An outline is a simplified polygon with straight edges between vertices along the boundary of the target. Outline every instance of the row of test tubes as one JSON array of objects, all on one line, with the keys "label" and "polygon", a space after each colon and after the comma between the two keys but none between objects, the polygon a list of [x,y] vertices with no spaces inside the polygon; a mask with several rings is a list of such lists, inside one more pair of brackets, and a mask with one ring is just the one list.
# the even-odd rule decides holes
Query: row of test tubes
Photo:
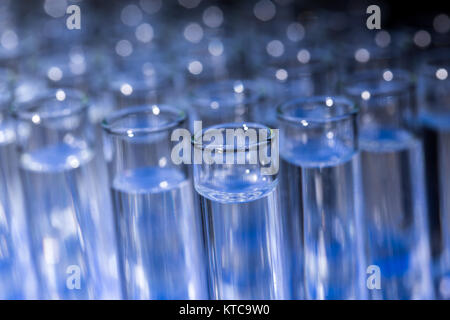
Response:
[{"label": "row of test tubes", "polygon": [[[49,55],[32,54],[6,59],[0,74],[0,299],[448,299],[450,295],[450,170],[449,51],[441,48],[414,60],[413,73],[397,53],[411,53],[408,48],[395,48],[390,51],[368,47],[334,53],[328,46],[293,41],[289,46],[270,38],[273,31],[262,29],[261,38],[246,47],[249,34],[230,39],[212,27],[209,46],[172,44],[166,56],[158,54],[168,40],[154,49],[149,44],[130,53],[129,40],[124,36],[107,38],[115,46],[112,58],[100,45],[75,46]],[[301,24],[289,23],[287,38],[298,39],[305,30]],[[189,24],[182,35],[189,41],[199,38],[198,24]],[[131,25],[137,6],[120,11],[124,24]],[[137,40],[150,37],[147,23],[136,28]],[[227,140],[227,130],[241,131],[246,139]],[[186,56],[173,63],[166,61],[183,50]],[[374,40],[378,46],[390,34],[385,31]],[[312,21],[311,38],[320,35]],[[205,154],[212,156],[216,161],[205,161]],[[421,38],[415,34],[414,41],[422,45]],[[251,140],[251,132],[257,132],[256,140]],[[50,36],[41,42],[51,43]]]}]

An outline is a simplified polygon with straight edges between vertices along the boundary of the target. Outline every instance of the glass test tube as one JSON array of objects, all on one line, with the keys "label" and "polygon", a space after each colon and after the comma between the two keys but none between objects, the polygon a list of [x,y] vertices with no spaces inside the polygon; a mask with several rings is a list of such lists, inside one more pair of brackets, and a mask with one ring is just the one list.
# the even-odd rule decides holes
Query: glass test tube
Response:
[{"label": "glass test tube", "polygon": [[[274,132],[264,126],[251,123],[218,124],[196,133],[193,140],[194,152],[194,180],[196,191],[201,195],[201,204],[208,251],[213,295],[214,299],[290,299],[290,293],[287,280],[285,245],[278,192],[277,166],[278,162],[277,140]],[[227,138],[229,132],[236,132],[236,141],[231,137]],[[212,155],[213,161],[206,159],[208,154]],[[269,166],[276,170],[270,172]],[[211,142],[213,134],[215,138]]]},{"label": "glass test tube", "polygon": [[136,62],[137,66],[133,66],[138,70],[129,70],[117,73],[112,75],[115,79],[111,82],[110,89],[113,95],[117,109],[120,109],[132,106],[147,104],[157,104],[165,101],[166,97],[176,94],[175,86],[171,81],[167,75],[159,71],[150,63],[140,63]]},{"label": "glass test tube", "polygon": [[[280,148],[282,179],[285,192],[283,200],[287,223],[290,227],[289,234],[293,290],[295,298],[322,299],[365,299],[364,258],[361,235],[362,227],[360,204],[359,156],[357,144],[357,110],[351,102],[341,97],[311,97],[291,100],[280,106],[278,110],[280,133]],[[303,274],[304,278],[305,293],[303,291]]]},{"label": "glass test tube", "polygon": [[186,164],[177,165],[172,161],[171,152],[176,143],[171,141],[172,130],[181,129],[187,124],[185,112],[168,106],[155,105],[131,107],[115,112],[104,120],[105,140],[105,157],[108,163],[117,229],[124,292],[127,299],[208,299],[208,291],[200,215],[195,209],[192,184]]},{"label": "glass test tube", "polygon": [[40,299],[116,299],[121,297],[118,273],[115,234],[110,199],[107,187],[98,182],[97,173],[106,168],[100,168],[93,147],[91,127],[87,118],[87,102],[83,94],[76,91],[58,89],[47,91],[33,99],[15,106],[14,115],[17,120],[19,137],[18,143],[20,170],[25,195],[27,216],[34,259],[38,273]]},{"label": "glass test tube", "polygon": [[199,87],[193,94],[190,100],[190,115],[191,127],[193,126],[192,122],[198,120],[202,120],[202,127],[206,128],[213,125],[223,123],[248,121],[251,117],[251,113],[258,104],[260,97],[254,87],[254,83],[250,81],[232,80],[226,80]]},{"label": "glass test tube", "polygon": [[333,93],[337,87],[337,80],[335,71],[325,57],[326,53],[319,51],[304,49],[298,51],[297,56],[294,62],[290,61],[280,62],[279,64],[269,68],[265,68],[259,80],[257,81],[259,90],[262,91],[266,102],[261,104],[258,109],[254,114],[253,120],[274,127],[277,125],[277,121],[276,106],[291,99],[322,95]]},{"label": "glass test tube", "polygon": [[432,244],[433,272],[437,290],[438,298],[449,299],[450,295],[450,79],[447,75],[450,71],[449,50],[438,50],[430,56],[421,68],[419,84],[419,112],[418,121],[420,125],[424,143],[426,176],[427,182],[428,207],[430,238]]},{"label": "glass test tube", "polygon": [[344,91],[361,107],[359,140],[361,152],[363,207],[366,231],[364,235],[367,255],[367,265],[378,268],[381,287],[374,286],[370,288],[369,294],[372,299],[432,299],[433,295],[430,274],[429,236],[426,217],[426,203],[423,150],[421,142],[417,137],[412,126],[414,111],[410,82],[392,70],[375,70],[367,73],[356,74],[346,86]]},{"label": "glass test tube", "polygon": [[29,241],[25,215],[22,189],[19,176],[18,157],[16,150],[16,135],[14,122],[10,115],[11,93],[11,76],[8,70],[1,69],[0,74],[0,280],[0,300],[21,299],[36,299],[36,281],[35,272],[30,253]]}]

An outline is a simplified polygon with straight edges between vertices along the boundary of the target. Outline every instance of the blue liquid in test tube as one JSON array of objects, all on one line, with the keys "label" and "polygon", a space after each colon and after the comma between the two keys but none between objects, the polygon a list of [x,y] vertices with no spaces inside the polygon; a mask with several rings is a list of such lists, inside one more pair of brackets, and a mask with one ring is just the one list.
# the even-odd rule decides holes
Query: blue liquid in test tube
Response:
[{"label": "blue liquid in test tube", "polygon": [[359,193],[359,155],[357,146],[356,125],[357,110],[350,101],[340,97],[312,97],[301,99],[295,99],[280,106],[278,110],[280,133],[280,147],[282,178],[285,192],[283,202],[289,233],[290,252],[292,264],[292,289],[296,298],[321,299],[365,299],[364,258],[361,242],[362,225]]},{"label": "blue liquid in test tube", "polygon": [[171,141],[172,130],[181,129],[186,123],[186,117],[183,111],[167,106],[154,106],[131,107],[114,113],[104,121],[104,127],[107,134],[105,141],[105,155],[111,174],[111,183],[119,245],[123,290],[127,299],[205,299],[209,297],[200,215],[194,208],[194,195],[187,165],[176,165],[172,162],[171,153],[175,143]]},{"label": "blue liquid in test tube", "polygon": [[[218,161],[212,163],[205,159],[194,165],[194,174],[195,188],[201,196],[201,204],[208,247],[211,278],[214,299],[290,299],[290,293],[287,276],[284,233],[281,216],[278,189],[277,169],[267,174],[263,174],[261,162],[256,161],[252,163],[251,159],[257,160],[252,152],[263,150],[272,156],[272,165],[278,162],[277,142],[272,141],[272,132],[265,126],[250,123],[218,124],[195,134],[194,142],[194,158],[212,152]],[[246,132],[262,130],[257,142],[238,140],[225,140],[228,131],[241,130],[242,134]],[[211,132],[216,132],[217,138],[211,142]],[[231,156],[227,162],[227,156]]]},{"label": "blue liquid in test tube", "polygon": [[413,108],[410,83],[400,70],[376,70],[355,75],[345,88],[346,92],[361,107],[360,130],[359,134],[360,140],[364,218],[366,227],[365,238],[365,247],[367,254],[367,265],[377,266],[380,271],[381,288],[369,290],[370,298],[375,299],[432,299],[434,295],[431,281],[429,236],[426,212],[427,207],[425,190],[423,146],[412,126]]},{"label": "blue liquid in test tube", "polygon": [[107,188],[99,183],[98,172],[105,169],[98,166],[97,158],[88,132],[92,129],[87,118],[87,105],[84,97],[80,92],[59,89],[49,91],[31,100],[16,106],[15,113],[20,134],[19,150],[20,154],[20,171],[25,194],[27,215],[35,264],[38,272],[39,298],[46,299],[116,299],[121,297],[118,272],[115,235],[110,200]]}]

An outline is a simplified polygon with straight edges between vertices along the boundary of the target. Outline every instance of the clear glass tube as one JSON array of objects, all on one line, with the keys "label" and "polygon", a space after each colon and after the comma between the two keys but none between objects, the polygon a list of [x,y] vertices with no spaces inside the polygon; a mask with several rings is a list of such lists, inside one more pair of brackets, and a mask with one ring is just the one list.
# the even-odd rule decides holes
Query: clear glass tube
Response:
[{"label": "clear glass tube", "polygon": [[176,94],[175,89],[175,85],[171,83],[170,78],[164,73],[156,69],[151,63],[140,63],[136,62],[135,69],[131,69],[117,72],[112,75],[113,79],[111,82],[110,89],[113,95],[115,102],[115,108],[120,109],[132,106],[147,104],[152,105],[164,102],[166,98]]},{"label": "clear glass tube", "polygon": [[251,113],[256,111],[254,109],[258,104],[260,97],[252,81],[241,81],[242,80],[230,80],[222,81],[200,87],[195,90],[190,100],[190,115],[191,127],[193,126],[192,121],[201,120],[203,129],[216,124],[248,121],[252,118]]},{"label": "clear glass tube", "polygon": [[[276,137],[274,132],[264,126],[252,123],[231,123],[216,125],[196,133],[193,139],[194,153],[194,180],[196,191],[200,194],[204,226],[208,248],[213,298],[218,299],[290,299],[290,293],[287,275],[284,233],[281,217],[278,188],[277,170],[264,172],[263,168],[274,165],[277,169],[278,154]],[[270,155],[270,159],[262,161],[261,151],[263,155]],[[212,154],[214,162],[207,160],[207,154]],[[235,139],[226,135],[236,133]],[[214,141],[210,141],[212,132],[215,136]]]},{"label": "clear glass tube", "polygon": [[381,288],[373,287],[369,292],[372,299],[432,299],[433,295],[430,273],[430,258],[428,226],[426,216],[426,200],[424,174],[424,164],[422,144],[414,130],[413,123],[414,109],[410,82],[394,71],[375,70],[370,72],[354,76],[344,89],[360,107],[359,138],[361,153],[363,204],[366,229],[365,236],[365,248],[367,252],[368,264],[379,268],[381,280]]},{"label": "clear glass tube", "polygon": [[260,103],[257,107],[252,120],[263,123],[271,127],[275,127],[277,123],[276,107],[280,104],[291,99],[331,94],[335,92],[337,88],[337,78],[335,70],[330,63],[326,52],[303,48],[299,50],[294,58],[286,61],[279,61],[269,68],[264,68],[260,75],[258,82],[258,87],[263,93],[265,103]]},{"label": "clear glass tube", "polygon": [[[289,229],[292,280],[294,295],[298,298],[319,299],[365,299],[364,262],[364,256],[361,243],[362,222],[360,206],[359,159],[357,144],[357,110],[351,102],[341,97],[312,97],[293,100],[280,106],[278,110],[280,133],[280,148],[282,179],[284,190],[283,207]],[[303,287],[303,273],[305,282]]]},{"label": "clear glass tube", "polygon": [[73,90],[48,90],[34,99],[15,105],[14,114],[17,124],[20,173],[25,195],[27,216],[31,239],[32,251],[38,274],[40,299],[116,299],[121,297],[118,273],[115,235],[109,194],[104,182],[98,179],[98,173],[107,170],[99,165],[98,156],[94,153],[92,129],[87,118],[87,102],[83,94]]},{"label": "clear glass tube", "polygon": [[432,54],[422,66],[419,79],[419,109],[418,121],[420,126],[424,144],[426,175],[427,182],[428,208],[430,235],[432,246],[433,272],[439,298],[450,299],[450,80],[449,76],[450,66],[449,50],[438,50]]},{"label": "clear glass tube", "polygon": [[36,280],[34,267],[31,259],[28,234],[25,215],[22,188],[19,175],[18,158],[16,150],[16,137],[14,120],[11,119],[9,109],[12,97],[10,88],[11,76],[9,71],[1,69],[0,74],[0,280],[0,300],[19,299],[36,299]]},{"label": "clear glass tube", "polygon": [[106,133],[105,146],[105,156],[108,163],[117,229],[124,292],[127,299],[208,299],[208,291],[200,215],[195,209],[192,184],[187,165],[175,165],[170,154],[175,145],[171,138],[172,130],[181,129],[186,125],[186,115],[182,110],[162,105],[131,107],[114,113],[104,120],[104,128]]}]

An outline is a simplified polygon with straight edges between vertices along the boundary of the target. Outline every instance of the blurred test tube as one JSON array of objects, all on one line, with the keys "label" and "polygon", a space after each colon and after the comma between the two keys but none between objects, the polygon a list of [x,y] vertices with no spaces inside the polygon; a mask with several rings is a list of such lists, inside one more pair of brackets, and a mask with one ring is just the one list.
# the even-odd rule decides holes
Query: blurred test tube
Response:
[{"label": "blurred test tube", "polygon": [[289,233],[293,291],[296,298],[322,299],[365,299],[364,258],[361,235],[363,231],[360,206],[359,154],[357,139],[357,108],[347,99],[340,97],[328,97],[324,96],[290,100],[278,108],[280,135],[281,172],[285,195],[283,200],[286,223],[289,227]]},{"label": "blurred test tube", "polygon": [[10,114],[10,105],[12,101],[12,75],[8,70],[0,69],[0,76],[0,197],[0,299],[36,299],[36,282],[34,266],[31,259],[28,234],[25,215],[22,188],[19,175],[18,156],[16,150],[17,135],[15,129],[15,124]]},{"label": "blurred test tube", "polygon": [[[194,163],[194,178],[196,191],[200,194],[209,255],[209,262],[212,282],[213,298],[218,299],[287,299],[291,298],[287,275],[284,233],[281,217],[278,189],[278,148],[277,137],[273,131],[263,125],[244,123],[219,124],[197,132],[193,141],[194,153],[202,157],[202,161]],[[229,140],[229,129],[237,135],[243,135]],[[208,153],[213,156],[213,162],[205,158]],[[277,169],[271,172],[267,165]],[[261,154],[271,158],[264,159]],[[262,168],[269,169],[266,174]],[[243,136],[249,134],[248,139]]]},{"label": "blurred test tube", "polygon": [[450,298],[450,80],[449,76],[450,68],[449,50],[438,50],[428,56],[421,69],[419,81],[419,114],[418,118],[424,140],[424,144],[428,202],[428,210],[432,248],[432,254],[434,266],[434,276],[438,290],[438,297],[445,299]]},{"label": "blurred test tube", "polygon": [[194,206],[193,189],[187,164],[175,165],[171,156],[172,148],[176,145],[171,140],[172,131],[186,127],[186,115],[182,110],[162,105],[146,105],[119,110],[105,119],[104,126],[106,135],[105,144],[105,156],[108,163],[117,229],[124,292],[127,299],[205,299],[209,298],[200,217]]},{"label": "blurred test tube", "polygon": [[373,287],[369,292],[371,299],[432,299],[433,295],[430,273],[429,233],[427,227],[423,148],[413,126],[414,104],[410,81],[402,76],[402,73],[394,70],[377,69],[372,71],[355,74],[345,87],[345,92],[360,106],[359,139],[361,154],[363,202],[366,231],[364,235],[367,254],[367,264],[379,268],[381,288]]},{"label": "blurred test tube", "polygon": [[97,172],[106,169],[99,167],[93,144],[90,124],[87,118],[87,102],[84,95],[75,90],[48,90],[31,100],[15,105],[14,115],[18,123],[19,139],[18,143],[20,172],[25,194],[27,216],[31,239],[33,256],[38,272],[40,299],[116,299],[121,298],[118,273],[115,238],[110,200],[107,188],[97,180]]}]

